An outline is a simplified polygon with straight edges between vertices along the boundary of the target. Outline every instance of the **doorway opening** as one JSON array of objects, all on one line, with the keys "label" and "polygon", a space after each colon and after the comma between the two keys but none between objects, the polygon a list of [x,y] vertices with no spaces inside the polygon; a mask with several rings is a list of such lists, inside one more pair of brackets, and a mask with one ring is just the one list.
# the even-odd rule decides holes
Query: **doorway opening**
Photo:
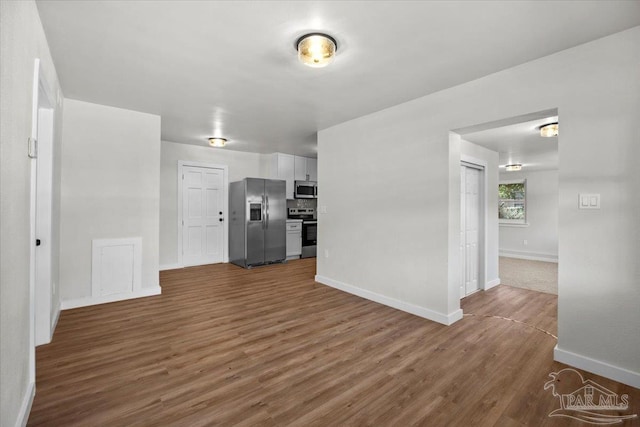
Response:
[{"label": "doorway opening", "polygon": [[551,109],[538,112],[456,130],[461,139],[461,154],[465,149],[486,153],[494,159],[487,170],[487,207],[484,211],[487,216],[488,238],[486,267],[487,273],[484,290],[498,283],[557,295],[559,186],[558,171],[558,135],[544,136],[540,129],[546,125],[559,122],[558,109]]}]

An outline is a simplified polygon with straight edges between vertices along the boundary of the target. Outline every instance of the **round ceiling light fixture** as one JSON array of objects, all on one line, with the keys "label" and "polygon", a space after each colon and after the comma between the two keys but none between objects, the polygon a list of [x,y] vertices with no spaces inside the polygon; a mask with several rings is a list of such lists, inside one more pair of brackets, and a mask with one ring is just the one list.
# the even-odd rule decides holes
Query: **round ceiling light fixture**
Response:
[{"label": "round ceiling light fixture", "polygon": [[210,146],[215,147],[221,148],[225,146],[227,142],[227,139],[219,137],[212,137],[208,139],[209,143]]},{"label": "round ceiling light fixture", "polygon": [[506,170],[506,171],[510,172],[519,171],[522,169],[522,164],[517,163],[515,164],[510,164],[505,166]]},{"label": "round ceiling light fixture", "polygon": [[337,41],[332,37],[323,33],[310,33],[304,35],[297,40],[295,46],[298,52],[298,59],[305,65],[316,68],[324,67],[333,61],[337,48]]},{"label": "round ceiling light fixture", "polygon": [[553,137],[558,136],[558,124],[556,121],[555,123],[551,123],[544,125],[539,128],[541,137]]}]

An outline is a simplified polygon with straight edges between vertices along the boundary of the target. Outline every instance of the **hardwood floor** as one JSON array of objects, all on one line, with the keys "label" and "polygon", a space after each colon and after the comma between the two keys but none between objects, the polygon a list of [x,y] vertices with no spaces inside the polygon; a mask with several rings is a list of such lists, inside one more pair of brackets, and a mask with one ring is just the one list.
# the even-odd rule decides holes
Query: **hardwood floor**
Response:
[{"label": "hardwood floor", "polygon": [[[340,426],[351,425],[398,426],[422,425],[543,426],[586,425],[570,419],[548,418],[548,414],[559,406],[558,399],[543,387],[550,373],[566,367],[551,360],[555,339],[540,329],[556,334],[556,296],[502,286],[463,299],[463,311],[474,314],[448,327],[347,294],[314,282],[315,258],[244,271],[228,263],[161,272],[161,296],[63,311],[52,343],[37,348],[37,392],[29,421],[30,426],[231,426]],[[633,413],[640,413],[640,391],[585,372],[584,376],[617,393],[629,394]],[[528,323],[523,323],[487,316],[502,316]],[[637,419],[622,425],[638,425]]]}]

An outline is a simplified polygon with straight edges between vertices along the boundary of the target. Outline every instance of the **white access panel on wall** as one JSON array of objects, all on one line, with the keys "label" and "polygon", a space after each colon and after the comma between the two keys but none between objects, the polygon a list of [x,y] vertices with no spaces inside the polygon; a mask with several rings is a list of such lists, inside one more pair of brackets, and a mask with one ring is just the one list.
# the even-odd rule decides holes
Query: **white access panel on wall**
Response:
[{"label": "white access panel on wall", "polygon": [[93,239],[92,244],[92,297],[131,293],[141,288],[142,252],[142,237],[134,238],[108,239]]}]

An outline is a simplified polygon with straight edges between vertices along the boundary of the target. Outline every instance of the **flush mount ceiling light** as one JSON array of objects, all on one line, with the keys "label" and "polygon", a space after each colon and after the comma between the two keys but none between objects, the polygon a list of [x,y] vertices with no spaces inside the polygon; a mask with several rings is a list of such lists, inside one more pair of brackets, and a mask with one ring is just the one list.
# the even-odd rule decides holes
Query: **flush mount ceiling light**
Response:
[{"label": "flush mount ceiling light", "polygon": [[539,128],[541,137],[553,137],[558,136],[558,124],[556,121],[555,123],[551,123],[544,125]]},{"label": "flush mount ceiling light", "polygon": [[335,39],[327,34],[319,33],[310,33],[305,35],[304,35],[297,40],[295,46],[298,52],[298,59],[304,64],[308,66],[318,68],[323,67],[329,64],[333,61],[337,47],[337,43]]},{"label": "flush mount ceiling light", "polygon": [[225,146],[227,141],[227,139],[219,137],[213,137],[208,139],[209,143],[210,146],[214,147],[218,147],[220,148]]},{"label": "flush mount ceiling light", "polygon": [[507,172],[520,171],[522,168],[522,164],[509,164],[511,165],[506,165],[505,167]]}]

